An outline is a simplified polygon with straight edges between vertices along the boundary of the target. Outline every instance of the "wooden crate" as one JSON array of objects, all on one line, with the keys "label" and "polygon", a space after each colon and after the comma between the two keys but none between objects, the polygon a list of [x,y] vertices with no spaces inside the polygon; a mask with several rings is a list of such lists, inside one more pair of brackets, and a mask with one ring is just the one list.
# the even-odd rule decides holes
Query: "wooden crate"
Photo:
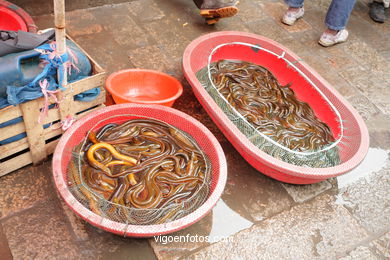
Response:
[{"label": "wooden crate", "polygon": [[[5,145],[0,146],[0,176],[4,175],[32,163],[37,164],[53,153],[56,146],[63,131],[60,127],[60,122],[69,114],[79,118],[105,105],[104,104],[106,93],[104,89],[104,85],[106,74],[102,68],[79,46],[76,44],[90,60],[93,71],[92,75],[81,80],[68,84],[65,91],[57,94],[58,99],[62,101],[59,109],[55,108],[50,109],[42,125],[37,123],[40,112],[44,105],[44,97],[24,103],[17,106],[10,106],[0,110],[0,124],[16,118],[22,117],[23,121],[19,123],[9,126],[0,129],[0,141],[22,133],[26,133],[27,137]],[[100,86],[101,91],[100,95],[94,100],[90,102],[74,101],[72,96]],[[53,125],[45,129],[43,126],[49,123]]]}]

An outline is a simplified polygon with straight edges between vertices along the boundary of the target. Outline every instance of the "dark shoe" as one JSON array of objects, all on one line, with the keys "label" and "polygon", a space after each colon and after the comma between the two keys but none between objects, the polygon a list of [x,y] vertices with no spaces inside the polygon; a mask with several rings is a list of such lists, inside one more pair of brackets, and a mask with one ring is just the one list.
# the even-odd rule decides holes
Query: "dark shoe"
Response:
[{"label": "dark shoe", "polygon": [[369,15],[372,20],[379,23],[384,23],[384,22],[386,18],[385,13],[385,9],[383,3],[373,2],[370,5]]},{"label": "dark shoe", "polygon": [[218,18],[224,18],[233,16],[237,14],[238,10],[238,9],[235,4],[239,4],[237,0],[204,0],[201,6],[200,15],[205,18],[207,23],[210,24],[208,21],[215,21],[214,23],[220,19],[215,19]]}]

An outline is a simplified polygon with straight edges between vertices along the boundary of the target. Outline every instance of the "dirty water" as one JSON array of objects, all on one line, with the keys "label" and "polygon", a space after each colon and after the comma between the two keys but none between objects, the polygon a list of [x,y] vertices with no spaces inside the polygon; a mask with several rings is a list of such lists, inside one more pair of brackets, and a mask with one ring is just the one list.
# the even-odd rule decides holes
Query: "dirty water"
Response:
[{"label": "dirty water", "polygon": [[240,215],[233,210],[232,210],[221,198],[213,209],[212,226],[209,236],[211,242],[217,242],[222,239],[230,236],[240,231],[250,227],[254,224]]}]

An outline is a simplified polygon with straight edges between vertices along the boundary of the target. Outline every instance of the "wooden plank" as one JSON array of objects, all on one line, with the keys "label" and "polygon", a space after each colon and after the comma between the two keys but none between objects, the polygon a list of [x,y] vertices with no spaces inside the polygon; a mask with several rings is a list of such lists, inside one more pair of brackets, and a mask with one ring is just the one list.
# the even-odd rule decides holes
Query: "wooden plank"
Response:
[{"label": "wooden plank", "polygon": [[2,159],[28,148],[29,148],[27,138],[24,138],[17,141],[4,145],[0,146],[0,159]]},{"label": "wooden plank", "polygon": [[79,80],[68,84],[65,91],[63,92],[69,93],[73,93],[73,95],[76,95],[83,92],[97,87],[101,87],[104,86],[105,80],[105,73],[99,73]]},{"label": "wooden plank", "polygon": [[28,152],[25,153],[8,160],[5,162],[1,163],[0,172],[0,176],[2,176],[14,171],[27,165],[31,163],[32,163],[32,161],[31,154]]},{"label": "wooden plank", "polygon": [[33,100],[29,102],[23,103],[19,105],[21,108],[24,120],[25,127],[26,129],[27,137],[29,144],[31,156],[33,163],[36,164],[46,158],[44,134],[42,125],[38,124],[37,120],[39,116],[39,107],[37,102]]},{"label": "wooden plank", "polygon": [[46,118],[43,121],[43,125],[45,125],[52,122],[56,121],[60,119],[59,110],[57,108],[53,108],[48,110],[48,114]]},{"label": "wooden plank", "polygon": [[55,123],[57,124],[54,124],[48,128],[44,129],[44,136],[45,140],[47,140],[54,137],[62,134],[62,131],[60,123]]},{"label": "wooden plank", "polygon": [[[23,133],[26,131],[25,128],[24,122],[22,122],[2,128],[0,128],[0,140],[4,140],[8,138],[12,137],[21,133]],[[1,113],[0,115],[1,117]]]},{"label": "wooden plank", "polygon": [[17,106],[9,106],[2,109],[0,109],[0,124],[8,121],[19,117],[23,115],[22,114],[19,107]]}]

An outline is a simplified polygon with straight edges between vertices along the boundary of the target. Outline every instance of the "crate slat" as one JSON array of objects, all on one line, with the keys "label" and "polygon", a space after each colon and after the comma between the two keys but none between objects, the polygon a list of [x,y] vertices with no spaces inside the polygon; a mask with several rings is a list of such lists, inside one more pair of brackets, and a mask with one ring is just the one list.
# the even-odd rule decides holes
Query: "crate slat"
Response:
[{"label": "crate slat", "polygon": [[44,134],[45,140],[47,140],[51,138],[55,137],[62,134],[62,131],[60,123],[56,123],[45,129],[44,130]]},{"label": "crate slat", "polygon": [[2,176],[6,174],[16,170],[25,166],[31,163],[32,163],[32,161],[31,154],[28,152],[25,153],[8,160],[5,162],[1,163],[0,172],[0,176]]},{"label": "crate slat", "polygon": [[[105,79],[104,73],[101,73],[82,79],[76,82],[71,83],[67,85],[67,88],[64,92],[71,95],[76,95],[88,90],[104,85]],[[73,92],[72,90],[73,87]]]},{"label": "crate slat", "polygon": [[0,109],[0,116],[1,114],[0,120],[0,124],[11,120],[19,117],[23,115],[22,114],[19,107],[17,106],[9,106],[2,109]]},{"label": "crate slat", "polygon": [[[6,139],[25,132],[25,126],[23,122],[19,122],[19,123],[2,128],[0,128],[0,140],[2,141]],[[1,112],[0,115],[1,117]]]},{"label": "crate slat", "polygon": [[0,159],[2,159],[28,148],[29,148],[29,144],[28,143],[27,138],[23,138],[19,140],[2,146],[0,146]]},{"label": "crate slat", "polygon": [[45,125],[51,123],[60,119],[58,110],[57,108],[53,108],[48,110],[48,114],[46,118],[43,121],[43,125]]},{"label": "crate slat", "polygon": [[[0,173],[0,177],[7,174],[8,173],[23,167],[33,162],[30,152],[27,152],[20,155],[16,156],[9,160],[3,163],[1,163]],[[59,139],[57,139],[45,145],[45,148],[48,154],[52,154],[54,151],[59,141]],[[22,141],[24,139],[22,139],[18,141]]]}]

